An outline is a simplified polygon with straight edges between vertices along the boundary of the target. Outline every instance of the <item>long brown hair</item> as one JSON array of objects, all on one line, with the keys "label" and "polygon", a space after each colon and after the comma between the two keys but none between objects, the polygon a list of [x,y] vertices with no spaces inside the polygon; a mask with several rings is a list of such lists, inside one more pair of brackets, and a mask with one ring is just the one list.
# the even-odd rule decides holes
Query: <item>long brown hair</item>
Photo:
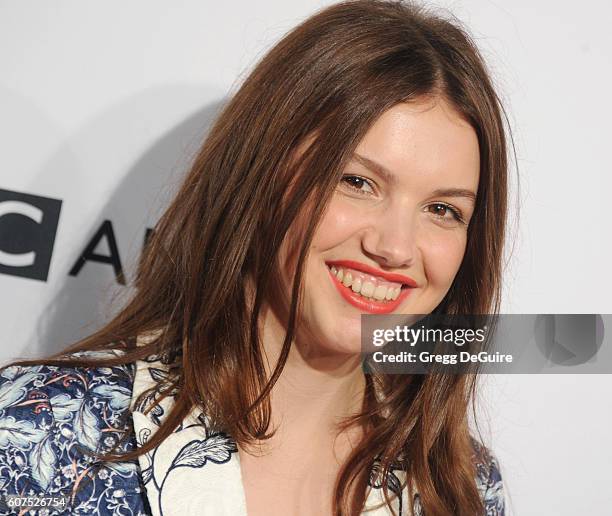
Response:
[{"label": "long brown hair", "polygon": [[[299,320],[302,270],[315,229],[340,179],[343,165],[373,122],[389,107],[425,96],[445,98],[475,128],[480,148],[480,178],[474,214],[469,226],[466,253],[449,292],[433,312],[475,314],[498,313],[507,204],[507,160],[503,108],[483,59],[465,28],[457,21],[434,14],[423,6],[406,2],[375,0],[352,0],[323,9],[288,33],[256,66],[214,122],[174,200],[157,223],[138,266],[134,292],[121,311],[102,329],[46,360],[49,365],[106,366],[130,363],[158,353],[167,356],[177,400],[161,427],[144,446],[120,458],[133,458],[159,445],[194,406],[200,406],[215,427],[223,428],[242,446],[270,437],[270,391],[283,369]],[[484,512],[475,481],[474,448],[467,421],[477,375],[367,375],[363,412],[348,422],[369,429],[338,475],[334,498],[334,515],[358,513],[365,501],[366,477],[375,461],[382,475],[385,497],[390,468],[405,467],[411,494],[417,485],[422,507],[428,515],[471,515]],[[299,220],[305,221],[303,237],[299,239],[285,338],[280,358],[271,377],[266,373],[260,347],[259,315],[274,289],[279,272],[278,251],[290,228]],[[71,356],[74,351],[110,349],[122,345],[125,353],[119,358],[96,360]],[[135,346],[136,336],[157,331],[156,338],[141,346]],[[253,296],[246,293],[246,282],[253,281]]]}]

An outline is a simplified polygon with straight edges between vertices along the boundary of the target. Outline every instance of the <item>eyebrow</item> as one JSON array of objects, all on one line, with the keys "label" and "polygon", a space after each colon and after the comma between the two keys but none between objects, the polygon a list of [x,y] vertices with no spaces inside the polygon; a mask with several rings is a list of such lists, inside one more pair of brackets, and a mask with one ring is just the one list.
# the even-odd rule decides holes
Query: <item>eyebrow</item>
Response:
[{"label": "eyebrow", "polygon": [[[379,163],[355,152],[352,156],[351,159],[359,163],[370,170],[378,174],[390,184],[395,186],[399,183],[397,176],[385,167]],[[432,192],[433,196],[454,197],[463,197],[475,203],[476,195],[472,190],[460,188],[441,188]]]}]

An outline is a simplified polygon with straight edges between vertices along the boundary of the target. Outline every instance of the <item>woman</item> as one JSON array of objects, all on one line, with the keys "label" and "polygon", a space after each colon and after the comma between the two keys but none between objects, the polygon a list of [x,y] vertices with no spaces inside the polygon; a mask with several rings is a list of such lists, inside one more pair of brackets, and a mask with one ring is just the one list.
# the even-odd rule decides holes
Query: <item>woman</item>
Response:
[{"label": "woman", "polygon": [[477,49],[463,28],[412,4],[385,1],[359,0],[336,4],[317,13],[284,37],[260,62],[216,120],[178,194],[157,225],[140,264],[132,299],[106,327],[52,358],[17,363],[3,370],[0,388],[0,473],[2,494],[68,496],[52,502],[75,514],[349,515],[358,514],[496,515],[505,512],[502,485],[496,461],[470,434],[466,414],[475,389],[475,375],[387,375],[362,373],[360,350],[361,313],[454,314],[497,313],[499,305],[501,265],[506,211],[506,147],[502,108]]}]

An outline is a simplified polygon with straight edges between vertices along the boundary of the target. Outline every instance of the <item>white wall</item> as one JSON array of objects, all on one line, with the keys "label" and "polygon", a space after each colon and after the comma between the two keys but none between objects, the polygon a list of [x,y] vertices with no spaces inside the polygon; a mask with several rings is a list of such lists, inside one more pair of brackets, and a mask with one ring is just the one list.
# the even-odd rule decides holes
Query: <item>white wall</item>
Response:
[{"label": "white wall", "polygon": [[[77,277],[67,275],[82,250],[105,219],[111,220],[124,266],[129,276],[147,227],[151,228],[215,113],[256,58],[299,21],[326,3],[307,0],[215,3],[201,0],[106,2],[6,0],[0,2],[0,188],[62,200],[60,219],[47,281],[0,274],[2,338],[0,361],[55,350],[97,328],[113,310],[108,300],[118,289],[110,265],[88,263]],[[612,111],[612,37],[607,25],[612,9],[604,2],[586,1],[577,6],[553,1],[498,3],[472,0],[437,3],[448,7],[470,27],[493,70],[512,120],[520,175],[520,218],[510,240],[515,245],[506,276],[504,309],[508,313],[612,313],[610,264],[612,260],[608,195],[612,186],[607,142]],[[612,450],[606,438],[612,421],[608,396],[612,382],[610,375],[497,375],[484,378],[483,405],[490,418],[490,440],[502,464],[513,515],[609,515]],[[109,250],[102,244],[96,251],[105,255]]]}]

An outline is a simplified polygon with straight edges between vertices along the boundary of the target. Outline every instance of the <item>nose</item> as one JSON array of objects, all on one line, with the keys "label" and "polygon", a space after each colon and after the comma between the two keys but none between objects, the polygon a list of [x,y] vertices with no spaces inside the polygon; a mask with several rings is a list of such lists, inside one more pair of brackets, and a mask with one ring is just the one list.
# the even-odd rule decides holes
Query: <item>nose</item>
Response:
[{"label": "nose", "polygon": [[385,267],[394,268],[410,268],[416,260],[418,250],[416,238],[416,222],[414,216],[409,213],[407,209],[397,210],[388,209],[383,213],[377,213],[362,236],[362,249],[365,254]]}]

